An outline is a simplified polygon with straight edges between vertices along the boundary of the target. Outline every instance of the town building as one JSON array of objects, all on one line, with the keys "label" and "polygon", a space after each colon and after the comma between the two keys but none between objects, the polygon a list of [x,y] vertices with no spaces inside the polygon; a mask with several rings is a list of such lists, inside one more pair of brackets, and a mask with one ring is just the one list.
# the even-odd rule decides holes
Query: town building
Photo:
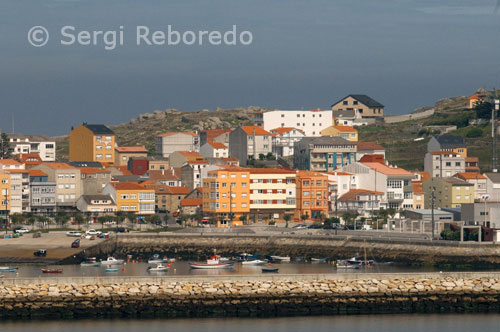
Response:
[{"label": "town building", "polygon": [[301,130],[296,128],[290,127],[280,127],[269,130],[272,135],[272,153],[279,157],[286,157],[294,155],[294,144],[300,140],[305,137],[305,133]]},{"label": "town building", "polygon": [[29,170],[29,212],[39,215],[49,215],[57,211],[56,181],[49,181],[48,176],[46,173],[40,170]]},{"label": "town building", "polygon": [[150,168],[150,162],[148,158],[140,157],[133,157],[128,159],[127,165],[127,169],[131,174],[136,175],[144,175]]},{"label": "town building", "polygon": [[465,172],[465,157],[461,155],[454,152],[448,151],[432,151],[426,153],[424,161],[424,170],[429,173],[433,177],[450,177],[457,173]]},{"label": "town building", "polygon": [[173,167],[168,169],[156,170],[150,170],[146,172],[145,176],[155,183],[162,184],[170,186],[182,186],[181,176],[181,169],[179,168],[174,169]]},{"label": "town building", "polygon": [[477,105],[481,104],[484,100],[484,96],[481,95],[477,93],[467,97],[468,103],[468,108],[470,109],[474,109]]},{"label": "town building", "polygon": [[80,169],[65,163],[49,162],[51,163],[44,163],[33,167],[33,169],[37,169],[47,174],[48,182],[56,182],[56,204],[58,209],[70,209],[76,207],[76,202],[81,194],[81,174]]},{"label": "town building", "polygon": [[432,204],[432,197],[434,192],[434,208],[450,208],[461,207],[461,204],[470,203],[474,203],[474,185],[458,178],[450,177],[441,177],[429,179],[423,182],[423,187],[425,202],[424,200],[425,209],[431,208]]},{"label": "town building", "polygon": [[376,162],[357,162],[341,168],[341,171],[352,173],[358,177],[358,181],[360,185],[358,189],[365,189],[384,193],[380,204],[382,208],[392,208],[397,210],[406,209],[412,209],[414,204],[413,197],[413,187],[410,181],[415,177],[413,173],[401,168],[390,167],[384,164]]},{"label": "town building", "polygon": [[155,191],[155,211],[162,213],[168,212],[173,213],[180,210],[181,202],[190,192],[188,188],[183,186],[170,186],[162,184],[146,184],[145,187],[151,189]]},{"label": "town building", "polygon": [[354,123],[356,119],[358,119],[356,112],[357,111],[351,110],[344,110],[340,111],[332,111],[333,123],[333,125],[354,126],[355,123]]},{"label": "town building", "polygon": [[1,203],[0,210],[0,215],[3,220],[4,220],[9,217],[8,216],[10,212],[10,200],[11,202],[10,193],[11,189],[10,180],[10,174],[7,173],[1,170],[0,171],[0,190],[1,198],[0,196]]},{"label": "town building", "polygon": [[356,212],[363,216],[369,216],[373,214],[373,212],[379,210],[381,206],[381,203],[384,193],[380,192],[363,189],[352,189],[338,198],[338,211],[347,211]]},{"label": "town building", "polygon": [[357,142],[356,145],[357,149],[356,158],[357,156],[357,161],[359,161],[366,155],[379,155],[383,157],[384,160],[385,158],[385,148],[379,144],[375,142]]},{"label": "town building", "polygon": [[332,171],[338,168],[352,163],[356,161],[356,153],[357,151],[356,144],[339,137],[307,137],[295,143],[294,150],[294,166],[296,169],[317,171],[320,172],[327,172]]},{"label": "town building", "polygon": [[170,154],[176,151],[190,151],[199,152],[200,146],[199,135],[193,132],[170,132],[163,134],[157,135],[156,140],[156,155],[159,157],[168,158]]},{"label": "town building", "polygon": [[23,213],[23,203],[22,199],[23,185],[23,174],[19,172],[23,172],[26,170],[5,170],[5,174],[6,173],[10,174],[10,189],[9,193],[10,205],[10,214],[19,213]]},{"label": "town building", "polygon": [[271,111],[267,111],[255,113],[254,118],[254,122],[255,126],[260,127],[267,131],[279,127],[290,127],[302,130],[307,137],[315,137],[320,136],[320,132],[333,124],[332,114],[331,110],[275,110]]},{"label": "town building", "polygon": [[83,123],[83,124],[71,130],[69,137],[69,161],[95,161],[103,163],[114,164],[115,162],[115,154],[114,150],[115,146],[115,133],[105,125],[99,124],[91,124]]},{"label": "town building", "polygon": [[117,211],[117,206],[113,199],[110,195],[81,195],[76,204],[78,210],[84,212],[89,212],[103,214],[111,213]]},{"label": "town building", "polygon": [[334,111],[350,111],[355,110],[357,117],[366,118],[383,118],[384,114],[384,105],[383,105],[370,97],[366,95],[356,94],[348,95],[332,105],[331,108]]},{"label": "town building", "polygon": [[466,157],[465,160],[465,171],[467,172],[471,172],[475,173],[480,172],[479,163],[479,161],[478,157]]},{"label": "town building", "polygon": [[175,151],[170,154],[169,161],[170,167],[177,168],[178,168],[182,167],[185,163],[190,162],[200,162],[205,161],[205,159],[199,152],[191,151]]},{"label": "town building", "polygon": [[204,130],[200,131],[200,146],[202,146],[210,142],[215,142],[224,144],[227,148],[229,145],[229,135],[232,130],[230,129],[210,129],[208,130]]},{"label": "town building", "polygon": [[9,142],[9,146],[12,150],[12,155],[19,156],[25,154],[38,154],[42,160],[45,162],[56,161],[56,144],[55,140],[51,139],[47,136],[41,135],[28,135],[12,133],[7,135]]},{"label": "town building", "polygon": [[489,200],[492,201],[496,202],[500,202],[500,173],[485,173],[483,174],[486,178],[486,191],[489,196]]},{"label": "town building", "polygon": [[133,212],[138,215],[142,216],[155,213],[155,192],[153,189],[149,189],[137,183],[129,182],[121,182],[117,183],[108,183],[101,194],[110,195],[117,206],[117,211],[129,212]]},{"label": "town building", "polygon": [[203,210],[204,216],[208,218],[219,227],[242,226],[245,220],[248,221],[250,210],[250,170],[237,167],[226,167],[224,168],[210,171],[205,179],[203,179]]},{"label": "town building", "polygon": [[181,213],[188,216],[197,215],[201,213],[202,211],[203,200],[201,199],[186,198],[181,200],[180,204],[181,208]]},{"label": "town building", "polygon": [[147,157],[148,151],[144,146],[128,146],[124,147],[115,147],[115,165],[120,166],[127,166],[130,158],[143,158]]},{"label": "town building", "polygon": [[0,159],[0,170],[6,171],[7,170],[23,170],[25,169],[25,165],[21,163],[16,160],[12,159]]},{"label": "town building", "polygon": [[160,170],[169,169],[170,166],[168,158],[156,157],[148,157],[147,160],[148,160],[149,170]]},{"label": "town building", "polygon": [[487,178],[483,175],[479,173],[465,172],[461,172],[463,173],[458,173],[453,176],[454,177],[465,181],[469,183],[474,185],[474,199],[479,200],[484,198],[484,197],[487,193]]},{"label": "town building", "polygon": [[413,189],[413,209],[415,210],[419,210],[424,208],[424,197],[425,193],[422,188],[422,183],[412,183]]},{"label": "town building", "polygon": [[248,159],[259,159],[259,155],[267,155],[272,152],[272,134],[260,127],[254,126],[241,126],[231,132],[229,138],[230,142],[229,149],[229,156],[238,158],[240,165],[247,165]]},{"label": "town building", "polygon": [[445,152],[451,152],[462,157],[467,158],[467,149],[466,144],[464,138],[460,136],[446,135],[441,136],[433,136],[429,141],[427,145],[427,152],[434,152],[438,151]]},{"label": "town building", "polygon": [[87,167],[80,168],[81,178],[81,189],[82,187],[81,195],[100,195],[103,189],[111,180],[111,172],[107,169]]},{"label": "town building", "polygon": [[19,159],[21,163],[25,165],[25,168],[29,168],[36,165],[43,163],[43,161],[39,154],[37,153],[29,153],[27,154],[23,154],[19,155]]},{"label": "town building", "polygon": [[311,219],[315,220],[319,220],[323,217],[328,217],[328,212],[329,208],[328,203],[328,178],[324,175],[318,172],[301,170],[296,172],[296,198],[297,206],[295,212],[295,219],[298,220],[307,220]]},{"label": "town building", "polygon": [[208,162],[204,160],[199,161],[194,161],[186,162],[181,168],[181,178],[183,186],[187,187],[191,190],[202,186],[202,170],[209,166]]},{"label": "town building", "polygon": [[251,168],[250,171],[250,213],[255,222],[284,220],[284,216],[288,214],[292,220],[296,207],[296,172],[292,170],[265,168]]},{"label": "town building", "polygon": [[200,151],[200,153],[203,157],[208,158],[225,158],[229,157],[229,151],[228,147],[224,144],[219,142],[217,142],[211,141],[213,142],[208,142],[201,146]]},{"label": "town building", "polygon": [[320,134],[322,136],[335,137],[339,137],[347,140],[353,142],[357,142],[358,140],[358,131],[352,127],[343,125],[333,125],[322,130]]},{"label": "town building", "polygon": [[500,228],[500,202],[496,202],[482,201],[483,202],[470,203],[466,203],[461,205],[461,213],[462,219],[466,224],[473,225],[480,225],[491,228]]}]

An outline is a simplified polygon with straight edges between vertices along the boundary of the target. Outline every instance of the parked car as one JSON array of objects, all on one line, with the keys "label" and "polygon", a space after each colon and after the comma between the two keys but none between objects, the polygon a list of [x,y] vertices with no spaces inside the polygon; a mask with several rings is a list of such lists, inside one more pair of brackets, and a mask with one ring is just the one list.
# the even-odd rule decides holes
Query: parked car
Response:
[{"label": "parked car", "polygon": [[20,234],[28,233],[30,230],[26,228],[22,227],[18,227],[14,228],[13,232],[16,233],[22,233]]},{"label": "parked car", "polygon": [[311,229],[319,229],[323,228],[323,226],[319,224],[314,224],[310,225],[306,228]]},{"label": "parked car", "polygon": [[73,241],[71,245],[71,248],[79,248],[80,246],[80,239],[77,239]]},{"label": "parked car", "polygon": [[306,229],[309,227],[305,224],[300,224],[293,227],[295,229]]},{"label": "parked car", "polygon": [[41,236],[41,232],[36,232],[34,233],[33,233],[32,237],[35,238],[40,238]]},{"label": "parked car", "polygon": [[116,233],[127,233],[130,231],[126,228],[122,227],[117,227],[115,230]]},{"label": "parked car", "polygon": [[40,249],[34,252],[34,256],[41,257],[45,257],[47,254],[47,250],[45,249]]},{"label": "parked car", "polygon": [[90,229],[86,231],[86,234],[89,235],[99,235],[101,232],[94,229]]},{"label": "parked car", "polygon": [[105,239],[109,238],[109,233],[100,233],[98,236],[98,238],[105,238]]},{"label": "parked car", "polygon": [[77,231],[68,231],[66,234],[67,236],[72,237],[81,237],[82,233]]}]

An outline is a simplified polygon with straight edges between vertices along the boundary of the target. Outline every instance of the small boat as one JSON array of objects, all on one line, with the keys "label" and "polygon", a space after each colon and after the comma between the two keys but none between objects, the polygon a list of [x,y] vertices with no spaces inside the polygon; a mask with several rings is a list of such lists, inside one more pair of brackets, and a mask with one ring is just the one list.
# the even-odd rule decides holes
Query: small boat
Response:
[{"label": "small boat", "polygon": [[374,265],[374,261],[372,260],[360,260],[356,257],[352,257],[351,259],[346,260],[346,262],[352,265]]},{"label": "small boat", "polygon": [[255,260],[242,261],[242,265],[249,265],[253,266],[258,265],[263,265],[267,263],[266,261],[260,260],[259,259],[255,259]]},{"label": "small boat", "polygon": [[151,264],[166,263],[170,263],[175,262],[175,260],[174,258],[160,257],[160,255],[158,254],[154,254],[153,256],[149,258],[148,263]]},{"label": "small boat", "polygon": [[189,264],[190,268],[195,269],[219,269],[232,268],[234,264],[234,262],[233,261],[229,261],[221,262],[220,259],[221,257],[217,255],[215,249],[214,251],[214,255],[204,262],[189,262]]},{"label": "small boat", "polygon": [[292,259],[288,256],[283,256],[271,255],[270,257],[274,260],[284,261],[288,262]]},{"label": "small boat", "polygon": [[99,262],[84,261],[79,264],[83,267],[89,267],[94,266],[92,267],[100,266],[101,263]]},{"label": "small boat", "polygon": [[327,262],[327,258],[311,258],[311,262],[316,263],[325,263]]},{"label": "small boat", "polygon": [[116,268],[107,268],[106,267],[105,272],[110,273],[114,273],[118,272],[118,269]]},{"label": "small boat", "polygon": [[0,271],[3,272],[16,272],[18,268],[16,267],[0,267]]},{"label": "small boat", "polygon": [[258,254],[254,254],[242,253],[237,256],[237,260],[240,261],[245,261],[257,259],[261,256]]},{"label": "small boat", "polygon": [[41,269],[42,274],[43,273],[50,274],[58,274],[63,273],[63,269]]},{"label": "small boat", "polygon": [[103,265],[120,265],[124,263],[124,260],[120,259],[115,259],[115,258],[110,256],[110,257],[107,258],[107,260],[99,262]]},{"label": "small boat", "polygon": [[167,266],[165,266],[160,263],[158,263],[155,267],[149,266],[147,269],[148,272],[163,272],[168,271],[169,267]]},{"label": "small boat", "polygon": [[360,268],[360,264],[358,264],[354,265],[348,262],[349,261],[339,260],[341,261],[337,261],[336,265],[335,265],[337,269],[358,269]]},{"label": "small boat", "polygon": [[293,260],[294,261],[298,262],[302,262],[306,260],[305,257],[294,257]]},{"label": "small boat", "polygon": [[90,257],[85,260],[87,262],[97,262],[97,258],[95,257]]},{"label": "small boat", "polygon": [[262,268],[262,273],[278,273],[279,269],[280,268]]}]

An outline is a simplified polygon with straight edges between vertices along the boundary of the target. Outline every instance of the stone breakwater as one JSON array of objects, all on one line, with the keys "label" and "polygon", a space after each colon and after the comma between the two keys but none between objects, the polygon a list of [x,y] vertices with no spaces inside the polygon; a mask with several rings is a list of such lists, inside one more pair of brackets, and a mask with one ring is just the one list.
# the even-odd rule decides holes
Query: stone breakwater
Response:
[{"label": "stone breakwater", "polygon": [[225,276],[221,277],[173,278],[169,277],[142,279],[118,278],[85,280],[76,278],[68,279],[26,280],[5,280],[0,283],[0,319],[58,318],[113,317],[251,317],[301,315],[319,315],[436,312],[500,312],[500,274],[457,274],[452,275],[440,274],[414,275],[390,275],[368,274],[355,277],[344,275],[305,275],[262,277]]}]

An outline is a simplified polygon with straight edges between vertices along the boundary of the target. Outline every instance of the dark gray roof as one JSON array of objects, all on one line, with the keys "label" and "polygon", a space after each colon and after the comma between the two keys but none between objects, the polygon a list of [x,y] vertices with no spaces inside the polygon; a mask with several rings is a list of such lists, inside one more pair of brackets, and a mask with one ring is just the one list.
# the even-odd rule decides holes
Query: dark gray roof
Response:
[{"label": "dark gray roof", "polygon": [[342,111],[332,111],[332,115],[337,118],[355,118],[355,111],[353,110],[344,110]]},{"label": "dark gray roof", "polygon": [[444,148],[465,147],[466,145],[464,138],[460,136],[448,135],[444,135],[440,136],[435,136],[435,137],[441,146],[443,148]]},{"label": "dark gray roof", "polygon": [[79,167],[77,168],[83,167],[102,168],[102,164],[100,162],[90,161],[69,161],[68,164],[74,167]]},{"label": "dark gray roof", "polygon": [[90,130],[95,134],[100,135],[98,134],[105,135],[114,135],[114,132],[106,126],[101,124],[84,124],[84,126],[88,128]]},{"label": "dark gray roof", "polygon": [[383,105],[370,97],[366,95],[360,94],[351,94],[347,96],[338,101],[331,106],[333,106],[343,100],[349,97],[351,97],[357,100],[363,104],[371,108],[384,108],[384,105]]},{"label": "dark gray roof", "polygon": [[500,183],[500,173],[485,173],[484,175],[490,179],[493,183]]},{"label": "dark gray roof", "polygon": [[333,137],[323,136],[321,137],[306,137],[301,140],[300,141],[301,144],[311,144],[332,145],[351,145],[355,146],[357,144],[354,142],[352,142],[342,138],[338,137]]},{"label": "dark gray roof", "polygon": [[468,186],[473,186],[473,184],[472,184],[460,179],[452,177],[443,177],[442,180],[448,183],[453,185]]},{"label": "dark gray roof", "polygon": [[81,195],[82,199],[84,199],[87,204],[92,204],[90,203],[94,200],[106,200],[110,201],[109,205],[113,205],[115,204],[111,196],[112,195]]}]

